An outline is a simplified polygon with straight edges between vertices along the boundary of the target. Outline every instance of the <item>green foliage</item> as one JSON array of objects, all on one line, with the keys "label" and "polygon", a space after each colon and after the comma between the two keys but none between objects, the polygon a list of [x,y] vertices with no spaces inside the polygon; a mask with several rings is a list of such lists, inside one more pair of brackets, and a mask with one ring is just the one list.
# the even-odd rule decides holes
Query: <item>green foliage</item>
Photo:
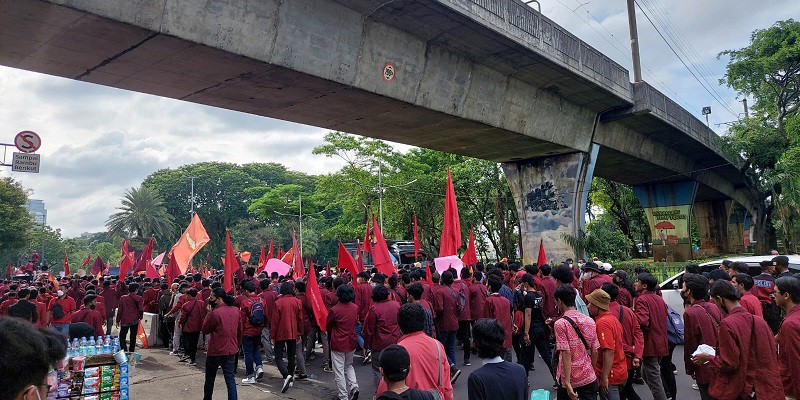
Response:
[{"label": "green foliage", "polygon": [[168,213],[163,199],[156,188],[143,185],[139,188],[132,188],[127,190],[122,200],[122,206],[117,208],[120,211],[110,216],[106,223],[111,235],[127,237],[134,236],[139,243],[146,243],[152,235],[164,245],[176,233],[176,227],[173,216]]},{"label": "green foliage", "polygon": [[4,261],[17,255],[17,253],[28,245],[30,238],[30,232],[33,227],[33,220],[31,214],[27,211],[26,204],[28,198],[23,186],[11,178],[7,177],[0,179],[0,256]]},{"label": "green foliage", "polygon": [[585,233],[581,232],[577,237],[572,235],[562,234],[562,238],[572,247],[576,254],[584,254],[584,252],[590,257],[597,257],[605,262],[618,261],[624,261],[631,258],[630,253],[632,245],[631,241],[619,228],[613,220],[613,217],[605,213],[587,224]]},{"label": "green foliage", "polygon": [[589,196],[590,212],[592,207],[598,207],[607,212],[619,230],[628,240],[631,246],[627,251],[635,257],[641,256],[636,243],[648,244],[650,240],[650,230],[646,215],[643,208],[634,194],[631,186],[600,178],[594,177],[591,183]]}]

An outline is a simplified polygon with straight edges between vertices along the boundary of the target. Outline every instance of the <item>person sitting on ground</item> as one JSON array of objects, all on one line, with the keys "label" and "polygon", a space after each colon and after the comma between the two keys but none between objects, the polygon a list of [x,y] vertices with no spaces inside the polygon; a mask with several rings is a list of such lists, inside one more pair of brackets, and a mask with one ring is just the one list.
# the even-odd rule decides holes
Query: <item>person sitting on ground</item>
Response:
[{"label": "person sitting on ground", "polygon": [[400,345],[390,345],[381,351],[379,358],[381,376],[386,384],[387,390],[376,397],[376,400],[440,400],[441,396],[437,390],[433,389],[426,391],[408,387],[405,380],[409,373],[410,365],[410,357],[408,351]]},{"label": "person sitting on ground", "polygon": [[48,375],[66,355],[66,337],[56,332],[36,328],[33,324],[19,318],[0,318],[0,384],[0,399],[25,400],[39,400],[47,398],[50,388],[48,384]]}]

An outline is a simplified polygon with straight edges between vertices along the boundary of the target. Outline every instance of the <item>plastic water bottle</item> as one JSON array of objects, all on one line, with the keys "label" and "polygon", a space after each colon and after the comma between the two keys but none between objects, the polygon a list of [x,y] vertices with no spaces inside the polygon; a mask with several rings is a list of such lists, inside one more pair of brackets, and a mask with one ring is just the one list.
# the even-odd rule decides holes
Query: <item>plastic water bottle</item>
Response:
[{"label": "plastic water bottle", "polygon": [[74,338],[71,345],[71,357],[75,357],[81,355],[79,354],[80,350],[79,340],[78,338]]},{"label": "plastic water bottle", "polygon": [[88,341],[87,346],[88,355],[95,355],[96,351],[96,346],[95,337],[91,336]]},{"label": "plastic water bottle", "polygon": [[86,356],[87,354],[87,341],[86,337],[81,337],[81,338],[79,342],[79,355],[82,356]]},{"label": "plastic water bottle", "polygon": [[120,344],[119,337],[117,337],[115,336],[113,340],[112,351],[113,353],[117,353],[120,349]]},{"label": "plastic water bottle", "polygon": [[103,341],[101,336],[99,336],[96,338],[95,347],[95,353],[98,354],[104,354],[103,351]]},{"label": "plastic water bottle", "polygon": [[103,346],[103,354],[111,354],[111,341],[109,336],[107,334],[104,339]]},{"label": "plastic water bottle", "polygon": [[544,389],[538,389],[532,392],[531,393],[530,400],[550,400],[550,392]]}]

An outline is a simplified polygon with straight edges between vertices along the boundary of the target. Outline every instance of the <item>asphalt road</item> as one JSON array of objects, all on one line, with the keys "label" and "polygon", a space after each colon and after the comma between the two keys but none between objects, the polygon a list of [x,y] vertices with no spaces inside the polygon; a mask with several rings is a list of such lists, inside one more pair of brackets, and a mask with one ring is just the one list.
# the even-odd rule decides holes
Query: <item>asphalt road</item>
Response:
[{"label": "asphalt road", "polygon": [[[131,396],[135,399],[195,400],[202,397],[204,377],[204,354],[198,354],[198,366],[191,367],[178,361],[177,357],[168,355],[169,350],[163,349],[136,350],[143,356],[131,377]],[[240,360],[236,378],[238,395],[240,399],[282,398],[304,400],[326,400],[333,399],[336,393],[332,373],[323,373],[322,366],[321,350],[317,349],[317,357],[307,368],[308,374],[314,377],[308,381],[298,382],[284,394],[280,394],[281,379],[276,367],[272,365],[264,365],[264,377],[254,385],[243,385],[241,381],[245,376],[243,360]],[[674,362],[678,366],[677,383],[678,398],[682,400],[700,400],[699,392],[691,388],[692,379],[684,373],[681,345],[674,352]],[[361,365],[361,357],[356,357],[356,371],[362,399],[372,399],[375,389],[372,383],[372,373],[370,365]],[[554,399],[556,394],[551,390],[553,382],[543,361],[537,357],[536,370],[531,372],[529,379],[531,389],[543,388],[550,390]],[[455,399],[467,399],[467,378],[470,372],[480,367],[480,361],[473,357],[472,366],[462,368],[463,374],[454,385]],[[213,399],[226,400],[225,384],[220,370],[217,376]],[[636,385],[637,392],[643,400],[651,400],[652,396],[645,385]],[[457,359],[461,361],[461,355],[457,352]]]}]

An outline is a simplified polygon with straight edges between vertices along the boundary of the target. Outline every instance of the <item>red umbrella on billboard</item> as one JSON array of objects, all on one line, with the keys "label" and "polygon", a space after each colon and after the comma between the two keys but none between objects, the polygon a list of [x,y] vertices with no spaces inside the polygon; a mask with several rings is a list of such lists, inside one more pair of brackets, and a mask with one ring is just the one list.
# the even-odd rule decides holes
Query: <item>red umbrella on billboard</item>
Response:
[{"label": "red umbrella on billboard", "polygon": [[655,228],[659,230],[659,235],[662,242],[662,245],[666,245],[668,240],[668,236],[666,230],[671,229],[676,229],[676,226],[669,221],[661,221],[655,225]]}]

